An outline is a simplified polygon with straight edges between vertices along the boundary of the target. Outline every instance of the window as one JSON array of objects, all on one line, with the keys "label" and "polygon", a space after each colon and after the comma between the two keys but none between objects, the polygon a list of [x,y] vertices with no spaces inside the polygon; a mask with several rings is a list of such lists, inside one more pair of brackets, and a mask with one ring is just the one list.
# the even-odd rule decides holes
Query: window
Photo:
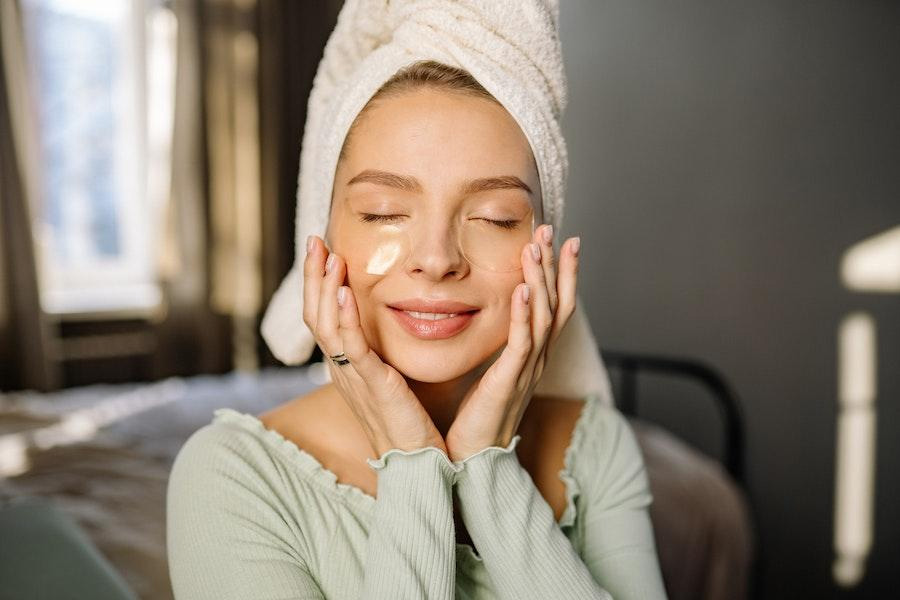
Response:
[{"label": "window", "polygon": [[46,312],[63,316],[151,312],[161,304],[161,293],[156,274],[157,246],[168,196],[170,144],[174,106],[174,72],[176,25],[174,15],[164,2],[149,0],[22,0],[23,16],[40,150],[40,189],[34,210],[41,285],[41,303]]}]

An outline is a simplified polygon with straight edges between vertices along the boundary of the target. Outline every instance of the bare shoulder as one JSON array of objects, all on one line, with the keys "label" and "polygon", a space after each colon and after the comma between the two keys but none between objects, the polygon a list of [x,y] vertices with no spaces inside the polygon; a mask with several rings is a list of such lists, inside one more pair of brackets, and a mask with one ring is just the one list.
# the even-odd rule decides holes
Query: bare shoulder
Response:
[{"label": "bare shoulder", "polygon": [[291,440],[300,448],[312,454],[318,458],[323,450],[323,440],[320,434],[330,419],[327,398],[327,386],[322,386],[304,394],[294,398],[271,409],[257,416],[266,428],[277,432],[287,439]]},{"label": "bare shoulder", "polygon": [[266,428],[276,431],[316,458],[321,465],[336,474],[339,482],[355,485],[375,497],[377,477],[366,464],[365,459],[375,456],[361,426],[332,384],[327,384],[275,407],[257,416]]},{"label": "bare shoulder", "polygon": [[562,444],[564,450],[568,443],[568,439],[585,405],[585,399],[550,396],[535,396],[531,401],[524,416],[521,430],[523,434],[523,443],[525,435],[529,435],[534,438],[539,438],[545,443],[550,440],[554,440]]},{"label": "bare shoulder", "polygon": [[289,425],[294,426],[301,420],[297,417],[313,418],[325,416],[321,413],[328,405],[327,399],[330,392],[330,385],[323,385],[272,408],[256,417],[268,427]]},{"label": "bare shoulder", "polygon": [[522,464],[547,502],[553,508],[556,519],[560,519],[565,507],[565,486],[558,473],[564,466],[565,453],[571,441],[574,428],[582,412],[585,399],[542,396],[535,396],[531,401],[519,429],[522,438],[517,449]]}]

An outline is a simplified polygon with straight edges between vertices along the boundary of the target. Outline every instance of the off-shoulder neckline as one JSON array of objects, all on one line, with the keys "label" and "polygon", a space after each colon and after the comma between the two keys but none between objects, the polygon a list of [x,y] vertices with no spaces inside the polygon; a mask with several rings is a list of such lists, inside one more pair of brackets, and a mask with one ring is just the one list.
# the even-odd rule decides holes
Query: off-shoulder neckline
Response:
[{"label": "off-shoulder neckline", "polygon": [[[307,478],[346,502],[368,513],[374,508],[376,498],[353,484],[339,482],[336,474],[325,466],[313,455],[300,447],[276,430],[267,428],[257,416],[230,408],[219,408],[214,411],[213,423],[229,423],[248,431],[260,439],[269,447],[280,453],[288,463],[303,472]],[[564,466],[558,474],[565,487],[566,506],[558,522],[560,528],[571,528],[574,524],[577,512],[575,500],[581,493],[579,482],[574,476],[575,456],[584,443],[589,423],[602,404],[595,394],[590,394],[585,397],[568,445],[564,453]],[[471,545],[456,543],[457,550],[462,551],[468,559],[479,563],[483,560],[475,555]]]}]

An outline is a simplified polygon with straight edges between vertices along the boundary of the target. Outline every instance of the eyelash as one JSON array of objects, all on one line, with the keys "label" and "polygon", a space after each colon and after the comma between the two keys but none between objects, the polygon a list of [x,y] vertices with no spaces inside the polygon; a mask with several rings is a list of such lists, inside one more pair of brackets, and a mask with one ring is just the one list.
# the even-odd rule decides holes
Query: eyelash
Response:
[{"label": "eyelash", "polygon": [[[382,215],[363,213],[362,212],[361,221],[366,222],[392,222],[402,215]],[[504,229],[515,229],[521,221],[515,220],[501,220],[481,219]]]}]

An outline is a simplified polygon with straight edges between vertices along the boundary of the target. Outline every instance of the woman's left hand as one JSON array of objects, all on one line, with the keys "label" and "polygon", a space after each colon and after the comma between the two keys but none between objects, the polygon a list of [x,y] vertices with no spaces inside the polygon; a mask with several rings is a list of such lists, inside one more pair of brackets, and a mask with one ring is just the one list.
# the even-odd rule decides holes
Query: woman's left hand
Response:
[{"label": "woman's left hand", "polygon": [[[521,256],[525,281],[516,287],[512,295],[510,326],[507,344],[499,357],[467,393],[445,438],[450,460],[460,461],[490,446],[506,447],[513,438],[543,370],[549,352],[575,309],[579,238],[570,238],[562,245],[558,276],[554,261],[551,226],[545,224],[535,230],[532,243],[525,245]],[[538,259],[532,253],[533,247],[538,250]]]}]

